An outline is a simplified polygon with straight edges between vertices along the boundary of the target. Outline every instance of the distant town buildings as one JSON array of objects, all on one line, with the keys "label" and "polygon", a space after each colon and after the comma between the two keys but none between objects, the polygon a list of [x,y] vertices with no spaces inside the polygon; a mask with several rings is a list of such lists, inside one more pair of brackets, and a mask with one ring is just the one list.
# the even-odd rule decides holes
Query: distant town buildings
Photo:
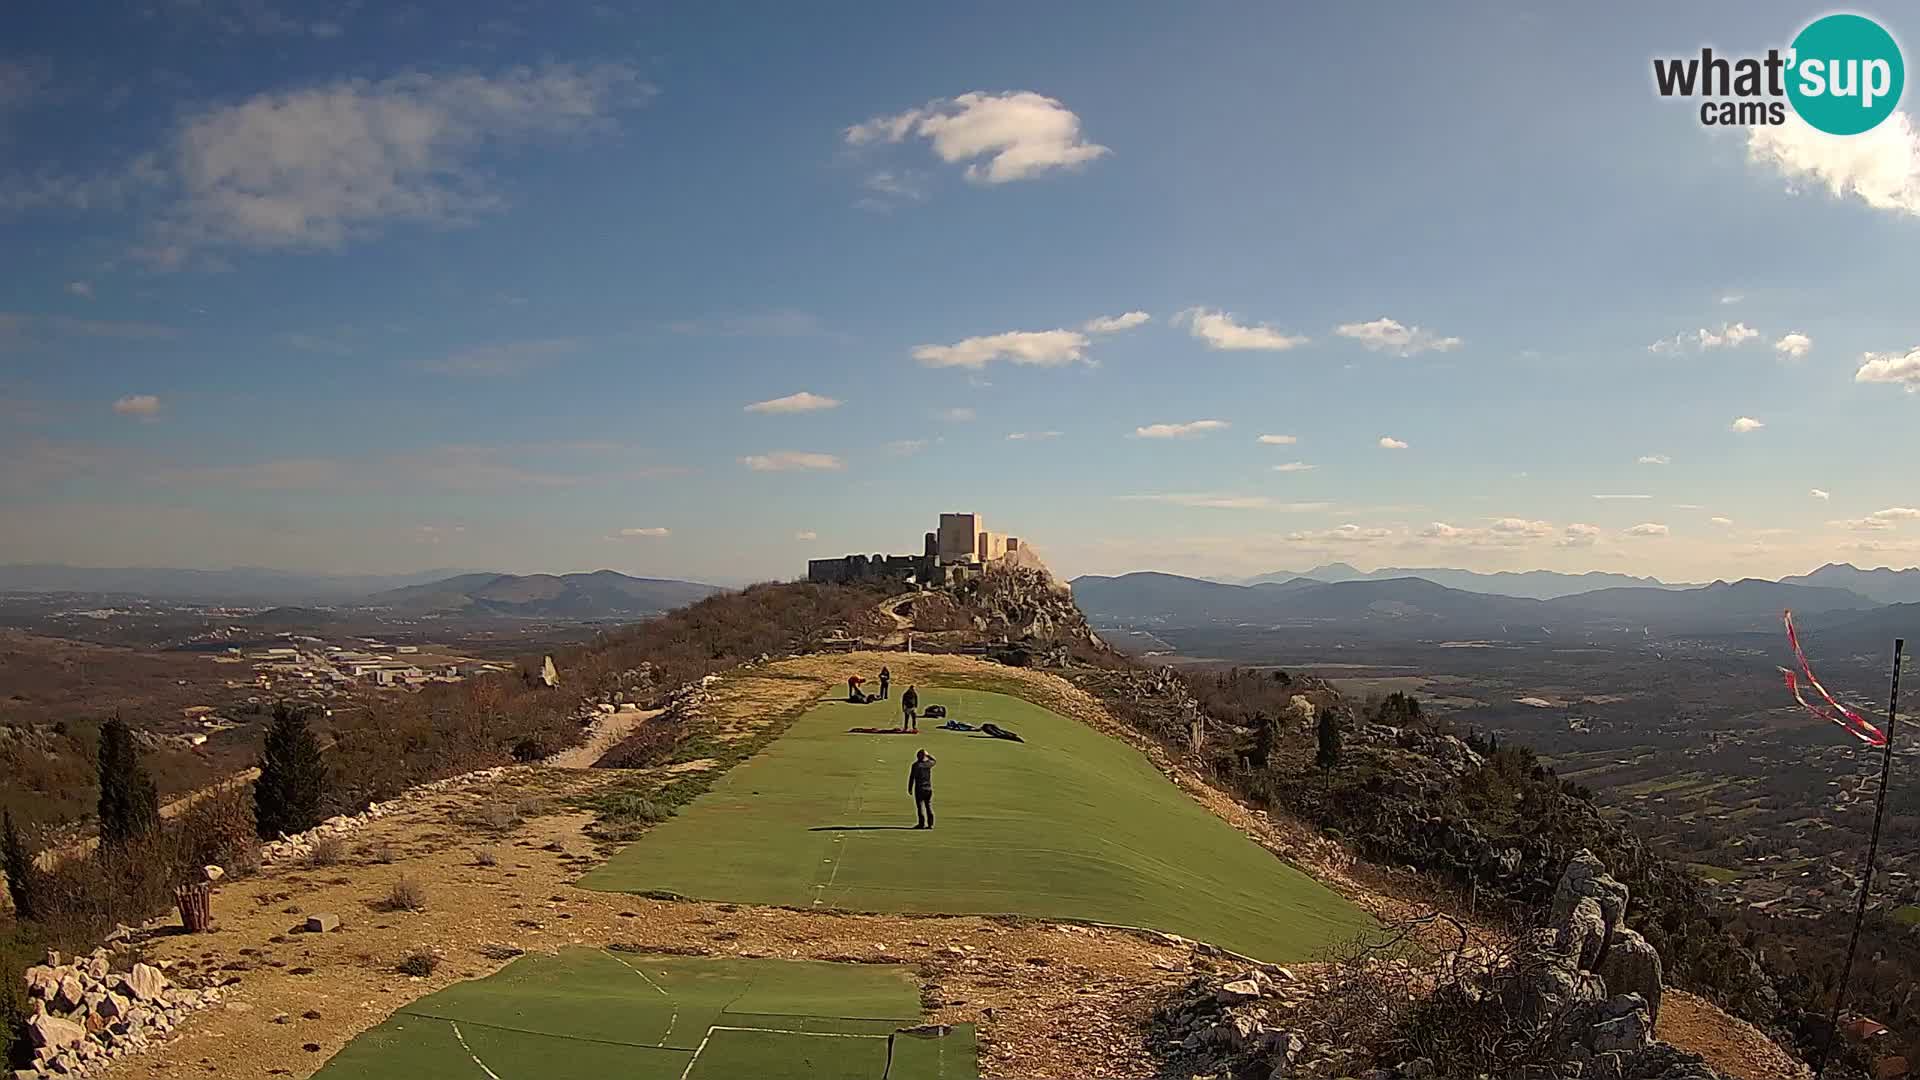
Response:
[{"label": "distant town buildings", "polygon": [[251,664],[254,687],[282,694],[323,697],[359,686],[393,689],[415,688],[434,682],[456,682],[478,674],[507,670],[504,666],[464,657],[420,649],[413,645],[388,646],[362,641],[358,647],[332,646],[317,638],[289,637],[297,645],[248,650],[233,647],[211,658],[217,663]]},{"label": "distant town buildings", "polygon": [[986,530],[983,516],[977,513],[942,513],[936,530],[926,533],[920,555],[852,554],[837,558],[809,560],[808,581],[815,583],[846,583],[877,580],[910,581],[923,585],[948,584],[996,565],[1042,566],[1036,556],[1015,537]]}]

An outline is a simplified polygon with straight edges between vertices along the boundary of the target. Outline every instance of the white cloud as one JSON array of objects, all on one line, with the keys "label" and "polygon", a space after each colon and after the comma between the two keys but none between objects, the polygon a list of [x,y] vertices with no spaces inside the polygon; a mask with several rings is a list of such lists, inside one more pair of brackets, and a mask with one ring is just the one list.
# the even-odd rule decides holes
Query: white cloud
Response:
[{"label": "white cloud", "polygon": [[1267,496],[1224,493],[1156,493],[1118,496],[1123,501],[1155,502],[1186,507],[1237,510],[1275,510],[1287,512],[1313,512],[1328,509],[1330,504],[1323,502],[1280,502]]},{"label": "white cloud", "polygon": [[1351,522],[1330,529],[1299,531],[1287,534],[1286,539],[1291,543],[1320,544],[1374,543],[1392,539],[1395,535],[1394,530],[1380,527],[1363,527]]},{"label": "white cloud", "polygon": [[1513,517],[1495,518],[1486,526],[1458,526],[1444,522],[1432,522],[1417,534],[1418,539],[1451,545],[1481,547],[1519,547],[1553,536],[1556,530],[1550,522]]},{"label": "white cloud", "polygon": [[150,419],[158,415],[162,407],[160,399],[156,395],[148,394],[122,396],[112,404],[113,411],[117,414]]},{"label": "white cloud", "polygon": [[1048,440],[1060,437],[1063,433],[1057,430],[1048,430],[1046,431],[1009,433],[1006,437],[1008,441],[1033,441]]},{"label": "white cloud", "polygon": [[1811,337],[1796,331],[1787,333],[1775,341],[1773,347],[1776,352],[1791,360],[1799,360],[1807,355],[1813,344]]},{"label": "white cloud", "polygon": [[1592,498],[1603,501],[1624,500],[1644,500],[1652,498],[1651,494],[1643,494],[1635,493],[1633,494],[1593,494]]},{"label": "white cloud", "polygon": [[1749,433],[1763,428],[1765,424],[1761,421],[1750,417],[1742,416],[1734,420],[1730,426],[1730,430],[1736,433]]},{"label": "white cloud", "polygon": [[663,527],[642,527],[640,528],[624,528],[620,530],[618,535],[623,538],[665,538],[671,535],[670,529]]},{"label": "white cloud", "polygon": [[1814,488],[1810,490],[1809,495],[1813,498],[1824,501],[1830,500],[1831,496],[1829,492],[1822,489]]},{"label": "white cloud", "polygon": [[1726,305],[1738,304],[1744,300],[1744,294],[1733,292],[1722,295],[1719,299],[1719,303]]},{"label": "white cloud", "polygon": [[1730,526],[1734,524],[1733,519],[1723,516],[1714,516],[1709,519],[1711,523],[1720,526]]},{"label": "white cloud", "polygon": [[1890,353],[1863,353],[1862,364],[1856,371],[1855,381],[1862,383],[1883,383],[1903,385],[1909,393],[1920,393],[1920,346],[1916,346],[1904,354]]},{"label": "white cloud", "polygon": [[917,453],[926,448],[930,443],[928,439],[903,439],[889,442],[885,447],[890,453],[900,456],[909,456]]},{"label": "white cloud", "polygon": [[235,105],[217,106],[185,119],[167,155],[179,200],[165,217],[156,252],[177,256],[178,249],[202,245],[228,245],[264,249],[335,249],[395,222],[458,226],[506,205],[478,164],[481,153],[517,142],[585,133],[605,128],[613,111],[643,102],[652,92],[629,67],[611,64],[585,68],[552,65],[511,68],[497,75],[412,73],[378,81],[347,79],[299,90],[262,94]]},{"label": "white cloud", "polygon": [[1698,511],[1704,509],[1704,505],[1689,503],[1674,503],[1671,508],[1686,510]]},{"label": "white cloud", "polygon": [[1204,419],[1182,423],[1159,423],[1135,428],[1134,436],[1138,438],[1155,439],[1167,439],[1186,438],[1229,428],[1229,422],[1213,419]]},{"label": "white cloud", "polygon": [[1226,312],[1194,307],[1179,312],[1173,319],[1175,325],[1188,324],[1192,336],[1205,342],[1209,349],[1228,351],[1258,350],[1263,351],[1285,351],[1308,343],[1309,339],[1303,336],[1290,335],[1266,324],[1244,325],[1235,322],[1233,316]]},{"label": "white cloud", "polygon": [[744,406],[744,411],[751,413],[776,414],[801,413],[835,408],[843,403],[838,399],[803,391],[782,397],[757,402]]},{"label": "white cloud", "polygon": [[952,407],[941,411],[937,414],[938,418],[946,422],[957,423],[970,422],[976,419],[976,411],[969,407]]},{"label": "white cloud", "polygon": [[1408,443],[1390,436],[1381,436],[1377,444],[1381,449],[1398,450],[1403,450],[1409,447]]},{"label": "white cloud", "polygon": [[786,450],[778,450],[767,454],[745,456],[741,460],[750,470],[773,472],[815,470],[837,471],[844,467],[840,458],[832,454]]},{"label": "white cloud", "polygon": [[1670,338],[1657,341],[1647,347],[1647,351],[1659,354],[1669,354],[1723,348],[1734,348],[1756,339],[1760,336],[1758,331],[1742,322],[1724,323],[1719,330],[1701,328],[1691,332],[1682,332]]},{"label": "white cloud", "polygon": [[446,356],[424,362],[421,368],[432,373],[464,377],[505,377],[523,374],[544,364],[552,358],[575,351],[581,343],[573,339],[547,339],[492,344],[460,350]]},{"label": "white cloud", "polygon": [[1151,317],[1148,313],[1140,311],[1131,311],[1121,315],[1098,317],[1087,322],[1083,327],[1086,332],[1094,334],[1116,333],[1129,330],[1149,322]]},{"label": "white cloud", "polygon": [[857,208],[885,212],[902,203],[923,201],[926,197],[924,177],[911,171],[878,170],[870,173],[862,180],[861,187],[871,194],[860,197],[854,204]]},{"label": "white cloud", "polygon": [[1462,339],[1455,337],[1444,337],[1417,326],[1406,326],[1393,319],[1384,317],[1369,322],[1342,324],[1334,329],[1337,335],[1356,340],[1369,350],[1390,353],[1403,357],[1409,357],[1425,351],[1449,351],[1463,344]]},{"label": "white cloud", "polygon": [[91,300],[95,295],[92,283],[82,280],[69,282],[65,289],[69,294]]},{"label": "white cloud", "polygon": [[1896,528],[1901,521],[1920,520],[1920,508],[1910,507],[1890,507],[1870,514],[1863,518],[1828,522],[1829,526],[1856,531],[1884,531]]},{"label": "white cloud", "polygon": [[1920,133],[1907,113],[1896,110],[1872,130],[1852,136],[1834,136],[1816,130],[1790,111],[1786,124],[1751,127],[1748,138],[1749,162],[1773,169],[1787,180],[1790,192],[1807,187],[1824,187],[1834,198],[1856,198],[1871,208],[1920,217]]},{"label": "white cloud", "polygon": [[912,136],[928,139],[935,154],[948,165],[966,161],[965,178],[976,183],[996,184],[1033,178],[1053,170],[1078,168],[1110,152],[1108,148],[1084,140],[1080,118],[1059,101],[1030,91],[995,93],[975,91],[950,99],[939,99],[898,114],[878,116],[846,129],[844,137],[848,145],[859,146],[875,143],[899,143]]},{"label": "white cloud", "polygon": [[1285,473],[1292,473],[1310,471],[1316,468],[1315,465],[1299,461],[1294,461],[1272,466],[1273,471]]},{"label": "white cloud", "polygon": [[912,350],[912,357],[925,366],[935,368],[957,367],[977,370],[983,368],[992,360],[1004,359],[1015,364],[1048,367],[1061,366],[1084,360],[1089,338],[1080,331],[1057,329],[1042,331],[1015,331],[964,339],[951,345],[921,345]]},{"label": "white cloud", "polygon": [[818,537],[817,531],[809,530],[797,531],[794,535],[795,542],[812,542],[817,541]]},{"label": "white cloud", "polygon": [[1625,530],[1625,535],[1632,537],[1663,537],[1669,535],[1670,531],[1668,525],[1657,523],[1640,523]]},{"label": "white cloud", "polygon": [[1256,440],[1259,444],[1268,445],[1294,445],[1299,441],[1295,435],[1281,434],[1262,434]]},{"label": "white cloud", "polygon": [[1569,548],[1594,546],[1598,541],[1602,532],[1599,526],[1583,523],[1574,523],[1566,526],[1560,539],[1556,542],[1556,546]]},{"label": "white cloud", "polygon": [[1670,464],[1671,460],[1669,456],[1661,454],[1641,455],[1637,460],[1638,464],[1649,465],[1657,465],[1662,466]]}]

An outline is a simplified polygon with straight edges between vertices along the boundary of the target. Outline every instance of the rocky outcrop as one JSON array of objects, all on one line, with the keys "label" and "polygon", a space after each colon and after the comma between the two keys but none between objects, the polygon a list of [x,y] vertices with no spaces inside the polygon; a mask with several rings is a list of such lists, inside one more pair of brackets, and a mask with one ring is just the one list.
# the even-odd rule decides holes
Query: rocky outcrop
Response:
[{"label": "rocky outcrop", "polygon": [[191,1013],[219,1002],[224,994],[219,986],[197,989],[174,985],[158,967],[136,962],[123,971],[115,971],[113,955],[104,947],[66,964],[58,953],[49,953],[44,964],[29,968],[24,975],[27,1002],[26,1033],[32,1049],[30,1066],[13,1074],[20,1078],[84,1076],[165,1040]]},{"label": "rocky outcrop", "polygon": [[1044,569],[998,564],[954,584],[950,590],[955,601],[971,612],[974,630],[991,638],[1039,646],[1106,648],[1074,602],[1069,588]]},{"label": "rocky outcrop", "polygon": [[[1318,986],[1274,978],[1274,967],[1199,978],[1156,1013],[1162,1051],[1202,1074],[1269,1079],[1362,1077],[1366,1080],[1433,1080],[1438,1077],[1487,1076],[1495,1080],[1576,1077],[1586,1080],[1725,1080],[1699,1057],[1654,1040],[1654,1027],[1663,991],[1658,953],[1624,923],[1631,895],[1589,851],[1577,852],[1559,878],[1546,924],[1524,936],[1510,954],[1498,957],[1464,948],[1425,968],[1397,959],[1360,958],[1318,974]],[[1400,1059],[1405,1046],[1462,1046],[1435,1033],[1448,1027],[1500,1033],[1485,1043],[1506,1047],[1499,1061]],[[1361,1032],[1348,1025],[1362,1014]]]}]

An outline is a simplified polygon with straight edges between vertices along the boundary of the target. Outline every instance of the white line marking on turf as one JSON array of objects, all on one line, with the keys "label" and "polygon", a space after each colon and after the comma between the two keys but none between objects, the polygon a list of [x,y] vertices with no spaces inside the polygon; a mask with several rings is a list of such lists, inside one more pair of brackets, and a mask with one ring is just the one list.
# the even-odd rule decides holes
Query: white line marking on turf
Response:
[{"label": "white line marking on turf", "polygon": [[671,994],[648,976],[640,969],[628,964],[617,955],[608,950],[602,949],[603,953],[637,975],[650,986],[667,998],[673,1005],[673,1011],[666,1029],[657,1047],[664,1048],[678,1021],[678,1004]]},{"label": "white line marking on turf", "polygon": [[457,1040],[473,1062],[492,1080],[503,1080],[500,1076],[492,1071],[472,1050],[466,1041],[457,1024],[452,1021],[448,1021],[450,1027]]},{"label": "white line marking on turf", "polygon": [[891,1035],[834,1033],[828,1032],[813,1032],[783,1029],[725,1026],[710,1026],[682,1073],[680,1080],[688,1080],[699,1057],[703,1052],[715,1032],[727,1031],[748,1032],[759,1032],[814,1037],[879,1040],[889,1040]]}]

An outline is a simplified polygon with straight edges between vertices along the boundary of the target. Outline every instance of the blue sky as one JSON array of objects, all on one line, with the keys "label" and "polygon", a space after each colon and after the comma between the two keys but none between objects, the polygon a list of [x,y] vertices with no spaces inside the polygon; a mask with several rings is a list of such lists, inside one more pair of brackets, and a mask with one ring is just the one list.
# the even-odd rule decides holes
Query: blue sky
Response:
[{"label": "blue sky", "polygon": [[[1919,561],[1920,140],[1910,107],[1853,140],[1788,127],[1716,130],[1652,90],[1650,58],[1782,46],[1823,7],[1741,3],[1538,11],[1524,5],[1218,6],[1066,4],[942,14],[890,6],[412,4],[299,6],[263,0],[153,1],[98,10],[14,5],[0,27],[0,560],[393,571],[445,565],[542,572],[598,568],[726,581],[793,574],[809,556],[914,548],[940,509],[976,509],[1069,572],[1250,573],[1319,563],[1621,570],[1685,579],[1797,573],[1829,560],[1907,566]],[[1914,20],[1898,10],[1862,9],[1908,41]]]}]

